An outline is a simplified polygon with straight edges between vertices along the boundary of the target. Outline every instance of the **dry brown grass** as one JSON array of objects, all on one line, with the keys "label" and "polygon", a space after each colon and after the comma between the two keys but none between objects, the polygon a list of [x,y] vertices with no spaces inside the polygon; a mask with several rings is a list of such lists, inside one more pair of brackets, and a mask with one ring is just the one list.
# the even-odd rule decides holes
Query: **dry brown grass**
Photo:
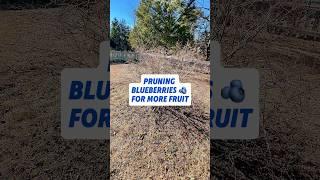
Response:
[{"label": "dry brown grass", "polygon": [[[60,92],[59,83],[61,69],[68,67],[96,67],[98,59],[95,53],[80,54],[77,48],[67,40],[72,37],[57,38],[56,26],[51,26],[56,22],[59,9],[39,10],[0,12],[2,21],[0,31],[1,42],[0,47],[0,115],[0,143],[1,147],[0,166],[1,178],[40,179],[63,177],[68,179],[87,178],[105,178],[108,161],[108,141],[88,141],[82,140],[70,141],[62,139],[60,135],[59,102]],[[112,130],[111,156],[112,175],[115,179],[136,177],[141,179],[150,177],[171,179],[178,178],[207,178],[209,174],[209,142],[208,138],[209,116],[209,78],[207,66],[195,63],[191,67],[188,61],[170,61],[166,58],[155,58],[147,57],[141,64],[119,65],[117,75],[111,76],[112,90],[111,100]],[[257,67],[261,73],[261,106],[263,123],[261,127],[261,138],[253,141],[211,141],[211,178],[225,179],[319,179],[320,156],[319,127],[319,47],[319,42],[306,41],[278,36],[270,36],[257,39],[235,57],[225,62],[228,67]],[[193,90],[193,106],[185,108],[164,108],[128,107],[128,83],[139,81],[141,73],[162,73],[179,73],[183,82],[191,82]],[[223,49],[228,50],[227,43]]]},{"label": "dry brown grass", "polygon": [[10,11],[0,11],[0,37],[1,41],[0,48],[0,136],[0,179],[74,179],[81,178],[106,179],[108,174],[109,142],[96,140],[66,140],[61,137],[60,132],[60,73],[62,69],[69,67],[95,67],[98,62],[98,56],[91,54],[79,54],[78,49],[73,46],[69,40],[74,37],[67,35],[59,34],[61,38],[57,38],[58,31],[61,26],[59,19],[62,9],[40,9],[36,10]]},{"label": "dry brown grass", "polygon": [[[318,150],[320,146],[319,139],[320,135],[318,129],[319,125],[318,121],[319,117],[319,97],[320,79],[318,62],[320,52],[312,47],[320,47],[319,42],[307,41],[279,36],[262,35],[248,46],[246,49],[241,50],[235,58],[225,62],[226,66],[231,67],[254,67],[260,70],[260,101],[261,115],[260,138],[248,141],[227,141],[219,140],[211,141],[211,175],[213,179],[318,179],[320,176],[319,166],[320,168],[320,154]],[[228,49],[226,43],[224,50]]]},{"label": "dry brown grass", "polygon": [[[209,74],[198,75],[188,67],[185,67],[184,61],[178,62],[161,57],[152,57],[144,54],[141,62],[137,64],[111,66],[112,88],[111,102],[112,114],[112,127],[111,156],[112,178],[117,179],[140,178],[162,179],[195,178],[204,179],[208,179],[209,175],[209,116],[206,112],[209,108],[209,89]],[[197,88],[193,87],[193,98],[191,107],[132,107],[128,106],[128,86],[130,82],[139,82],[141,74],[147,74],[149,73],[160,74],[164,73],[179,74],[182,82],[192,82],[194,86],[201,78],[202,82],[202,88]],[[176,63],[181,63],[181,68],[177,68]],[[120,74],[113,76],[116,73]]]}]

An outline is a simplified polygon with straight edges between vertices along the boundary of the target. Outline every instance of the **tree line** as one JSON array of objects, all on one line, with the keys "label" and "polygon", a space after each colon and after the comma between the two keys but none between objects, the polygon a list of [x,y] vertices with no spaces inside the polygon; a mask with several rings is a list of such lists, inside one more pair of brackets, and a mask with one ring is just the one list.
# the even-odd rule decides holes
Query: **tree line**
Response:
[{"label": "tree line", "polygon": [[140,48],[149,49],[161,47],[166,49],[170,49],[174,47],[178,44],[181,46],[188,44],[193,44],[198,42],[207,40],[209,36],[209,19],[200,7],[197,7],[196,0],[141,0],[139,5],[135,12],[136,20],[133,27],[129,27],[124,20],[113,19],[111,23],[111,31],[110,33],[111,47],[116,50],[130,50]]}]

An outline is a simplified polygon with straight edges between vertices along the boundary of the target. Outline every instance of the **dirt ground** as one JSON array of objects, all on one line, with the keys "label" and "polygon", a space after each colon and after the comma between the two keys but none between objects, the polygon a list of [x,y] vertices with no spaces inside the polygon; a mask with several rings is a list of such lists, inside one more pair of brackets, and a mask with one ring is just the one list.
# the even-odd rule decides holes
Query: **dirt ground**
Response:
[{"label": "dirt ground", "polygon": [[[139,64],[112,65],[111,68],[111,107],[112,111],[111,116],[112,121],[111,148],[111,177],[115,179],[176,179],[180,178],[189,179],[209,179],[209,117],[208,113],[209,105],[209,74],[197,75],[195,73],[187,74],[183,68],[179,74],[182,82],[192,83],[192,98],[194,105],[191,107],[180,108],[164,107],[130,107],[128,104],[128,87],[129,83],[140,82],[140,75],[144,73],[165,73],[164,70],[157,69],[154,67],[160,67],[158,63],[162,64],[164,68],[169,66],[170,62],[162,59],[157,58],[156,60],[147,59]],[[178,72],[169,68],[165,70],[172,73]]]},{"label": "dirt ground", "polygon": [[84,61],[80,60],[79,53],[68,44],[67,37],[63,39],[57,39],[56,27],[50,25],[56,23],[56,15],[59,14],[59,9],[51,9],[47,10],[5,11],[0,11],[0,117],[0,179],[77,179],[81,177],[85,179],[106,179],[108,166],[109,142],[96,140],[64,140],[60,134],[60,73],[63,68],[70,67],[95,67],[98,61],[97,57],[89,57]]},{"label": "dirt ground", "polygon": [[[211,141],[211,177],[233,179],[319,179],[320,175],[320,150],[319,112],[320,106],[319,102],[320,78],[319,64],[320,54],[320,43],[318,42],[285,37],[276,35],[265,34],[260,36],[252,43],[251,43],[233,59],[224,62],[225,66],[230,67],[253,67],[258,69],[260,73],[260,107],[261,115],[260,138],[249,141]],[[226,42],[224,50],[227,51],[228,47]]]},{"label": "dirt ground", "polygon": [[[209,73],[207,67],[203,66],[203,71],[199,73],[199,68],[168,59],[145,56],[139,64],[111,65],[111,179],[208,179],[210,170],[211,179],[320,179],[320,159],[319,102],[320,76],[319,72],[320,43],[279,36],[268,35],[259,37],[256,41],[250,44],[234,58],[225,62],[227,67],[255,67],[261,72],[261,124],[260,138],[252,141],[209,141]],[[60,9],[41,10],[0,11],[0,147],[0,179],[22,179],[107,179],[109,141],[87,140],[64,140],[60,135],[60,73],[63,68],[72,67],[96,67],[98,60],[97,54],[80,52],[71,39],[79,38],[76,34],[72,36],[61,36],[58,22]],[[128,83],[140,81],[140,75],[144,73],[167,73],[179,73],[182,82],[192,82],[193,106],[184,108],[170,108],[164,107],[152,108],[128,106]],[[86,48],[85,40],[80,48]],[[227,42],[223,48],[228,51]]]}]

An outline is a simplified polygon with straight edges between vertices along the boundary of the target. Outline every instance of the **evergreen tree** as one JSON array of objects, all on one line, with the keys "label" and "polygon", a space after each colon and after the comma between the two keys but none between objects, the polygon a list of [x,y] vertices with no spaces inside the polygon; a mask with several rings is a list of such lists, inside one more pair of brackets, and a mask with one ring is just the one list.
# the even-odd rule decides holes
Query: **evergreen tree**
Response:
[{"label": "evergreen tree", "polygon": [[129,42],[129,38],[130,28],[126,23],[124,20],[119,21],[119,20],[115,18],[115,19],[112,20],[111,24],[110,41],[111,47],[112,49],[120,51],[129,50],[131,49]]},{"label": "evergreen tree", "polygon": [[161,46],[166,48],[170,48],[174,46],[178,43],[184,45],[188,42],[192,42],[194,37],[194,32],[198,18],[201,12],[195,5],[195,0],[141,0],[140,4],[136,12],[136,23],[131,33],[129,38],[130,42],[133,47],[138,47],[142,46],[151,48]]}]

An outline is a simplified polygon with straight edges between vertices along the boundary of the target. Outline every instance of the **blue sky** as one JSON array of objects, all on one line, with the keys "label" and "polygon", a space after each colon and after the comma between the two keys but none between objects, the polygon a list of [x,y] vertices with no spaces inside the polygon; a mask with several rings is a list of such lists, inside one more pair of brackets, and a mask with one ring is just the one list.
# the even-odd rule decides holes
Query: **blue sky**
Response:
[{"label": "blue sky", "polygon": [[134,25],[135,17],[135,9],[138,7],[140,0],[110,0],[110,21],[111,21],[115,18],[122,20],[122,19],[126,21],[131,27]]},{"label": "blue sky", "polygon": [[[138,7],[140,0],[110,0],[110,19],[111,21],[115,18],[122,20],[122,19],[126,21],[126,23],[133,27],[135,19],[135,9]],[[196,0],[198,6],[201,7],[205,7],[209,8],[210,4],[210,0]],[[207,11],[206,14],[209,14],[209,11]]]}]

